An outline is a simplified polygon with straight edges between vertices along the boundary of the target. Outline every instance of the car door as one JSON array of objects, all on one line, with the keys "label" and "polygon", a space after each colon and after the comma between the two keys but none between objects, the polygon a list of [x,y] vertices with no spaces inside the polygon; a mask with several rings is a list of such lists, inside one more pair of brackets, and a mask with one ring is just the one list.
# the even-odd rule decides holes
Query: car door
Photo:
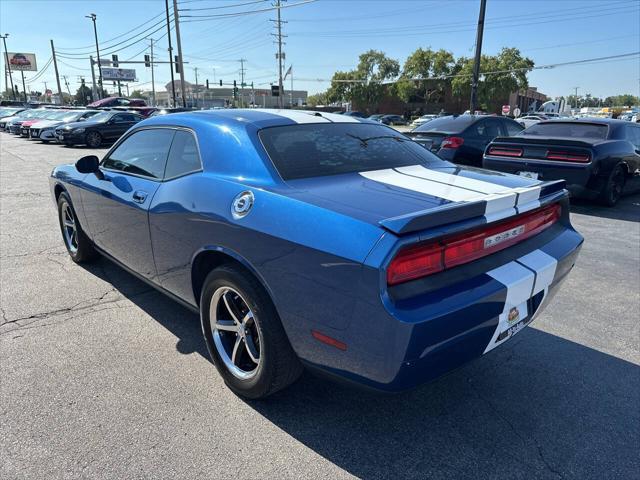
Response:
[{"label": "car door", "polygon": [[105,132],[102,137],[106,140],[114,141],[121,137],[125,132],[140,120],[136,115],[125,113],[121,113],[113,116],[107,123]]},{"label": "car door", "polygon": [[115,146],[104,158],[100,166],[101,175],[88,175],[84,182],[86,187],[82,198],[84,211],[93,241],[98,247],[135,272],[150,278],[155,275],[155,267],[150,240],[148,214],[150,204],[163,178],[168,154],[174,134],[174,130],[165,128],[144,128],[133,132]]}]

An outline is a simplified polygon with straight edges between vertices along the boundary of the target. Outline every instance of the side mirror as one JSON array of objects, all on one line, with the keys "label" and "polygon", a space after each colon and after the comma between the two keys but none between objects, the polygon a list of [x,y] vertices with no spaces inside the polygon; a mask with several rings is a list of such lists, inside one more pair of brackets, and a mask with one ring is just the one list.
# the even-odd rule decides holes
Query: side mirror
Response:
[{"label": "side mirror", "polygon": [[86,174],[93,173],[99,178],[102,179],[103,175],[99,168],[99,160],[97,156],[93,155],[89,155],[81,158],[75,162],[75,166],[78,172]]}]

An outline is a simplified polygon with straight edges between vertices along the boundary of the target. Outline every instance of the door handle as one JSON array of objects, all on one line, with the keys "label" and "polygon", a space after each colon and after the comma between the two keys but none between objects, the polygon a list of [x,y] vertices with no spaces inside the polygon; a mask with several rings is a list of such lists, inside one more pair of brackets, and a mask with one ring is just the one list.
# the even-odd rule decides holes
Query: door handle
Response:
[{"label": "door handle", "polygon": [[141,204],[144,203],[148,195],[147,192],[141,191],[142,190],[138,190],[133,193],[133,197],[134,202]]}]

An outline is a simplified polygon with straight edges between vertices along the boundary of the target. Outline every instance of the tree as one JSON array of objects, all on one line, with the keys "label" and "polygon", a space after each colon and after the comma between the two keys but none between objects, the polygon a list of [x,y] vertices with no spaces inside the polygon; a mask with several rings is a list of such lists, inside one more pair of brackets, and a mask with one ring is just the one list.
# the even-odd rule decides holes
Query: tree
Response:
[{"label": "tree", "polygon": [[[480,65],[481,74],[478,89],[478,100],[482,109],[491,112],[498,112],[502,104],[508,100],[509,94],[528,87],[527,74],[534,66],[533,60],[522,56],[519,50],[515,48],[503,48],[501,52],[495,56],[482,55]],[[453,94],[464,98],[470,98],[473,66],[473,59],[462,57],[457,60],[456,68],[460,76],[456,76],[452,81],[452,88]]]},{"label": "tree", "polygon": [[608,107],[617,106],[623,106],[627,107],[640,105],[640,97],[635,96],[630,94],[623,94],[621,95],[611,96],[606,98],[604,101],[604,105]]},{"label": "tree", "polygon": [[324,105],[326,105],[331,102],[328,101],[328,97],[327,92],[319,92],[319,93],[307,96],[307,104],[311,106]]},{"label": "tree", "polygon": [[[78,89],[75,95],[75,100],[78,104],[83,105],[87,105],[91,100],[93,98],[91,89],[83,84]],[[90,100],[86,100],[88,96]]]},{"label": "tree", "polygon": [[[395,92],[403,101],[407,102],[416,97],[427,103],[436,95],[442,95],[445,87],[450,80],[445,77],[453,74],[456,68],[456,63],[451,52],[441,49],[435,52],[430,48],[425,49],[419,48],[410,55],[405,62],[401,75],[394,87]],[[439,77],[441,80],[432,80]]]},{"label": "tree", "polygon": [[147,99],[147,96],[140,90],[136,89],[131,92],[130,97],[131,98]]},{"label": "tree", "polygon": [[382,51],[369,50],[359,56],[359,62],[355,70],[344,72],[337,72],[333,75],[331,85],[327,92],[327,98],[331,101],[351,101],[361,106],[365,109],[373,108],[382,98],[387,90],[383,82],[393,79],[399,74],[400,68],[398,61],[387,57]]}]

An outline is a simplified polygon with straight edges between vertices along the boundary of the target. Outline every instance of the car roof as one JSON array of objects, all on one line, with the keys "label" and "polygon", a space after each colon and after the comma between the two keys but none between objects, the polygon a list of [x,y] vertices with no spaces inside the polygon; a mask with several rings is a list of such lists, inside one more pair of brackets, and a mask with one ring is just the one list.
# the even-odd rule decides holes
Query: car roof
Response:
[{"label": "car roof", "polygon": [[227,125],[239,127],[249,125],[259,128],[314,123],[367,123],[379,125],[378,123],[362,118],[308,110],[246,109],[223,109],[219,110],[202,110],[187,112],[175,113],[169,116],[165,115],[154,116],[144,121],[140,125],[165,124],[179,124],[187,126],[194,126],[201,123],[212,124],[223,123]]}]

